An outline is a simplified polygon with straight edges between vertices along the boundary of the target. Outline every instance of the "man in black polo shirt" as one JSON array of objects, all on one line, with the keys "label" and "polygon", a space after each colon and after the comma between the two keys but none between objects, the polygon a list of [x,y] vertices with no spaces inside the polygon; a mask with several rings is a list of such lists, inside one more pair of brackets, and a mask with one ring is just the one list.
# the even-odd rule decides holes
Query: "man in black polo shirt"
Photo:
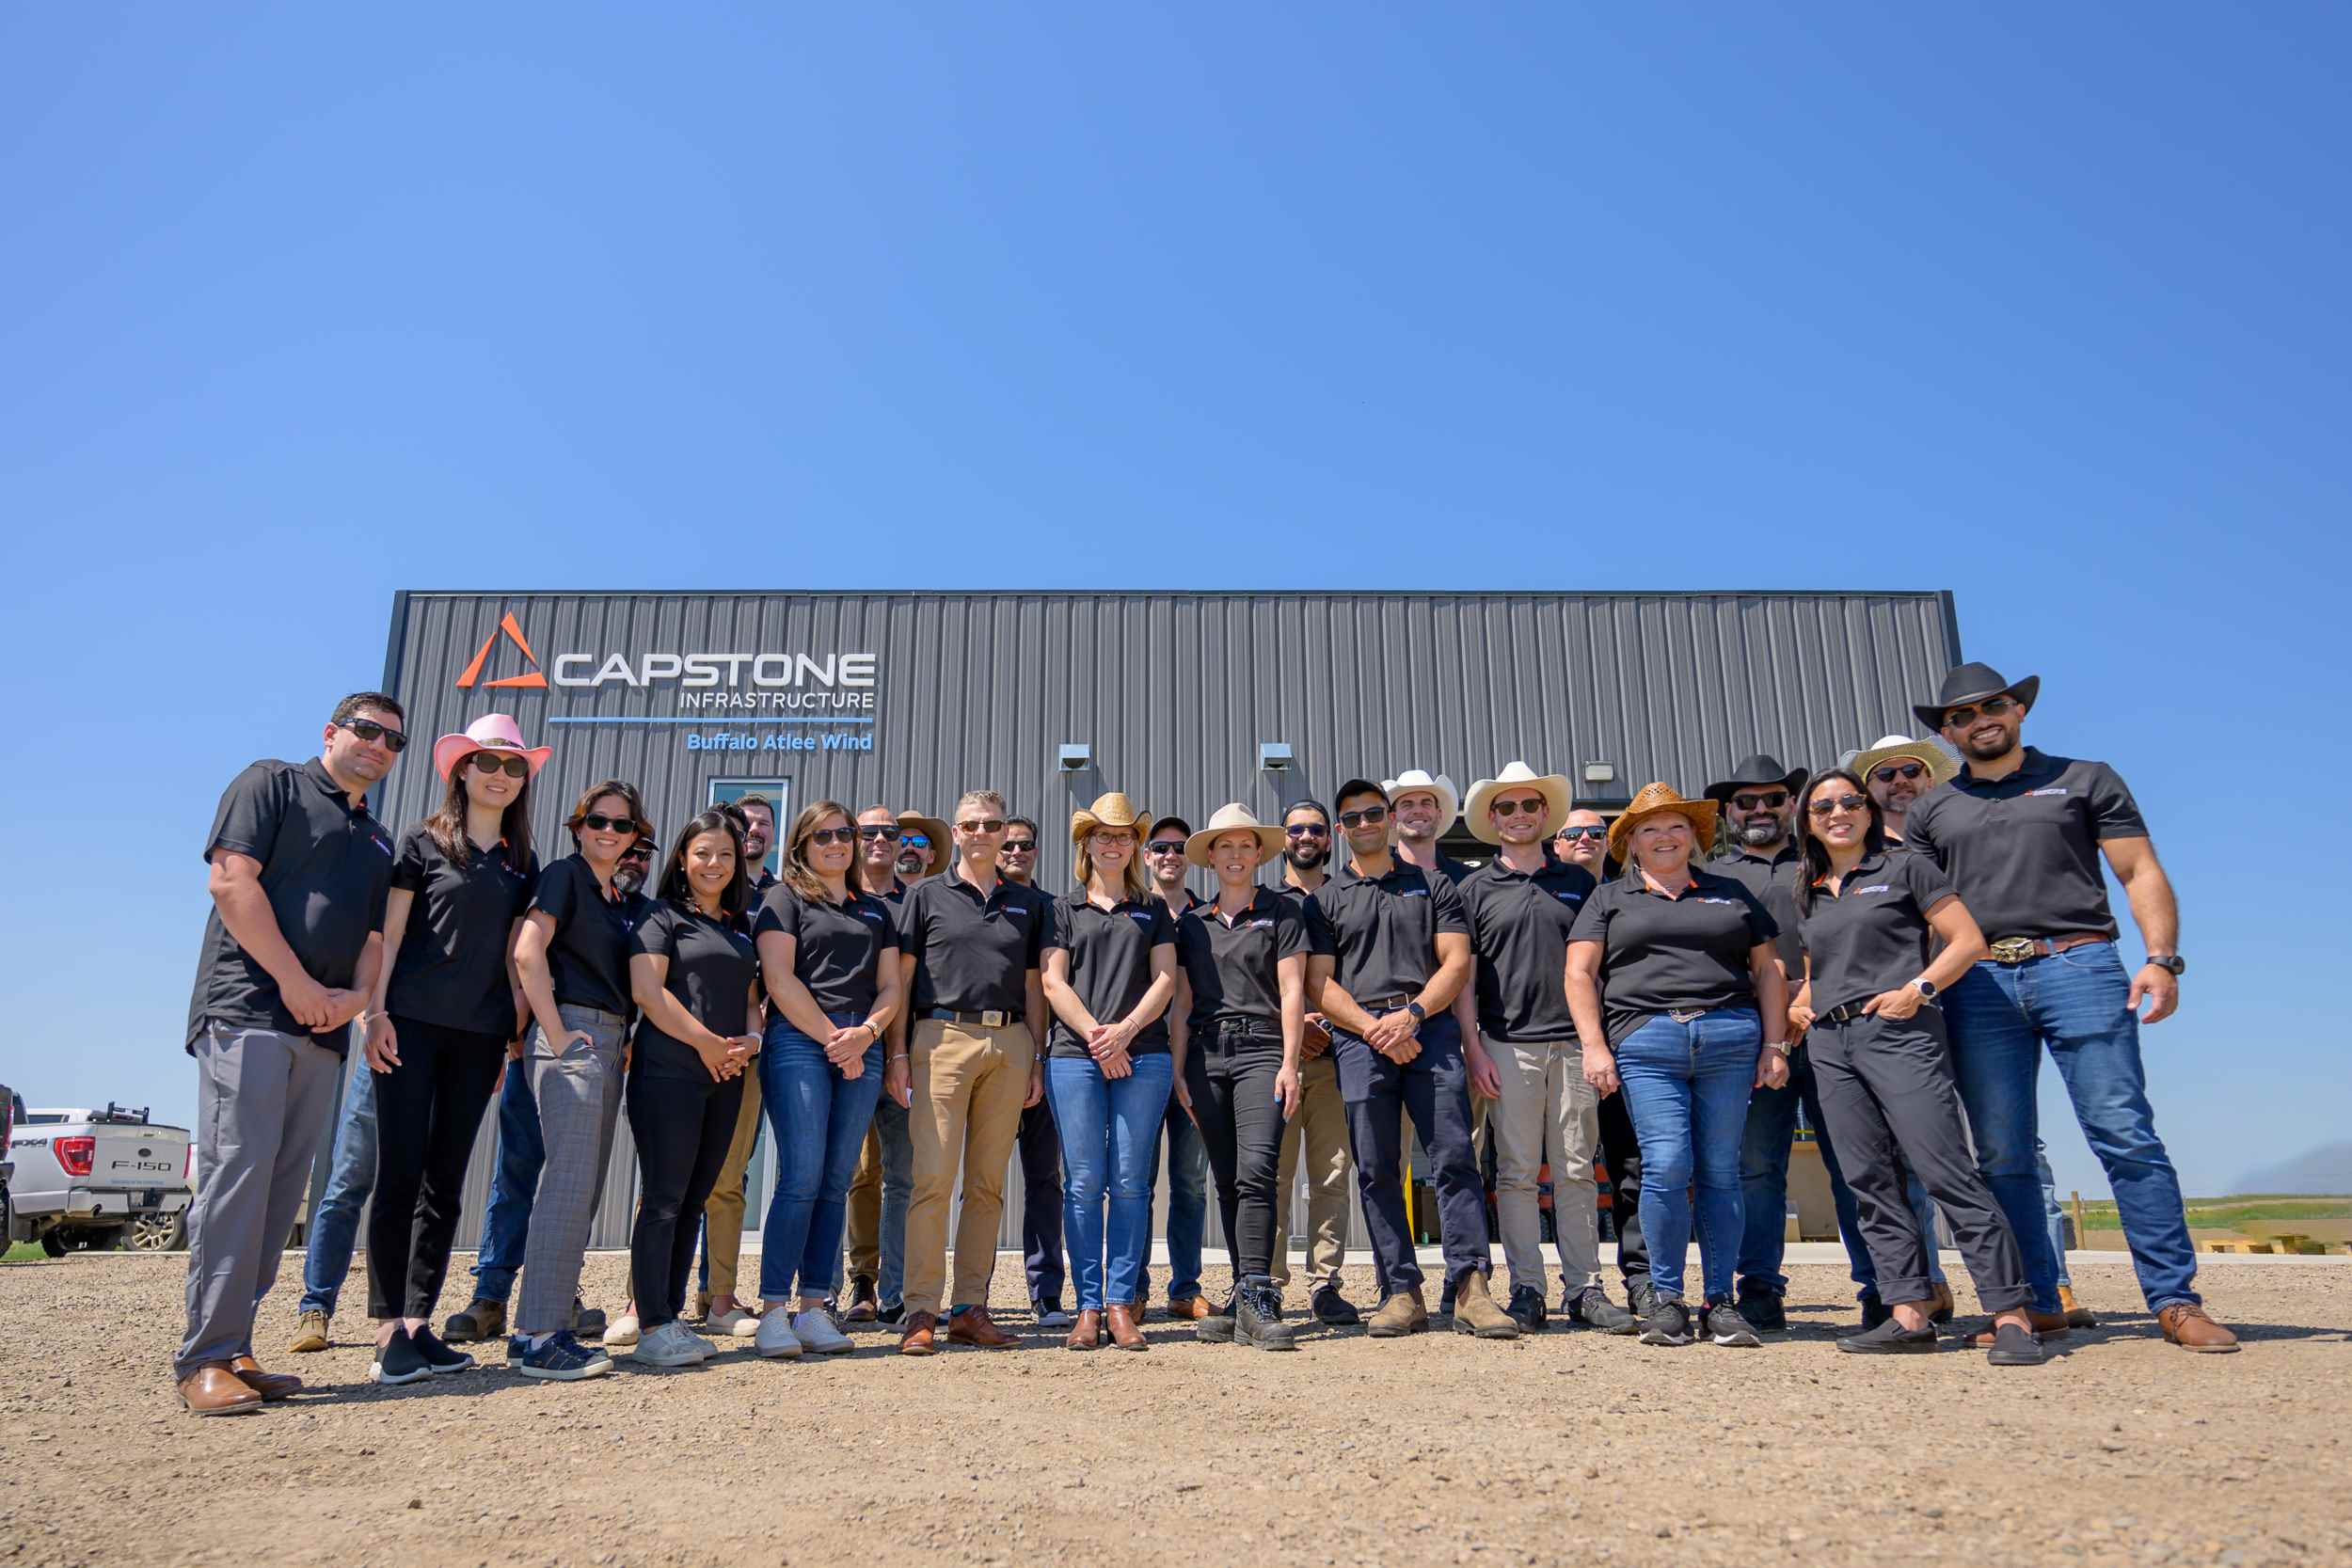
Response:
[{"label": "man in black polo shirt", "polygon": [[[1060,1147],[1048,1098],[1024,1110],[1020,1128],[1019,1149],[1024,1182],[1023,1232],[1025,1273],[1033,1312],[1040,1328],[1069,1327],[1071,1320],[1059,1302],[1068,1275],[1063,1245]],[[1032,888],[1040,846],[1039,825],[1025,816],[1009,817],[998,860],[999,874],[1009,882]]]},{"label": "man in black polo shirt", "polygon": [[[898,1323],[902,1317],[906,1212],[912,1191],[912,1148],[906,1102],[887,1090],[880,1096],[846,1199],[843,1274],[850,1294],[842,1318],[849,1323]],[[861,863],[867,889],[897,911],[901,909],[911,885],[901,879],[897,869],[905,834],[906,815],[882,805],[870,805],[857,813]],[[928,846],[917,863],[928,863]],[[836,1301],[843,1279],[835,1279]]]},{"label": "man in black polo shirt", "polygon": [[1360,778],[1344,784],[1335,800],[1350,859],[1312,899],[1333,935],[1335,971],[1308,1000],[1328,1017],[1366,1218],[1388,1295],[1368,1324],[1373,1337],[1392,1338],[1423,1330],[1429,1321],[1402,1191],[1402,1115],[1409,1113],[1433,1163],[1447,1279],[1455,1287],[1457,1331],[1492,1338],[1517,1338],[1519,1329],[1493,1300],[1486,1281],[1492,1253],[1482,1183],[1470,1147],[1468,1088],[1472,1081],[1491,1099],[1500,1085],[1479,1042],[1462,1037],[1452,1005],[1473,970],[1468,927],[1455,888],[1391,855],[1389,798],[1379,785]]},{"label": "man in black polo shirt", "polygon": [[[1287,1287],[1291,1201],[1298,1162],[1305,1158],[1308,1184],[1308,1261],[1311,1311],[1319,1323],[1335,1328],[1359,1324],[1361,1312],[1341,1293],[1350,1196],[1350,1139],[1325,1015],[1311,1009],[1306,1018],[1298,1108],[1285,1126],[1278,1171],[1272,1280],[1278,1289]],[[1333,847],[1330,813],[1321,802],[1309,799],[1292,803],[1282,816],[1286,845],[1279,891],[1300,911],[1309,946],[1308,992],[1311,999],[1334,970],[1334,950],[1329,931],[1311,897],[1326,883]]]},{"label": "man in black polo shirt", "polygon": [[334,1099],[352,1020],[359,1016],[375,981],[395,847],[363,799],[406,745],[402,707],[382,692],[346,696],[324,728],[322,755],[303,765],[262,760],[246,768],[223,794],[205,849],[214,908],[206,926],[183,1043],[199,1064],[198,1124],[205,1178],[188,1214],[187,1329],[173,1367],[183,1405],[197,1415],[238,1414],[299,1389],[299,1378],[263,1372],[253,1360],[251,1338],[257,1305],[271,1287]]},{"label": "man in black polo shirt", "polygon": [[[1914,710],[1961,752],[1963,771],[1913,805],[1905,823],[1907,847],[1943,868],[1993,948],[1944,998],[1955,1065],[1981,1170],[2015,1232],[2033,1293],[2034,1327],[2063,1324],[2036,1164],[2037,1078],[2043,1045],[2058,1066],[2085,1135],[2106,1169],[2143,1293],[2168,1341],[2200,1352],[2235,1351],[2236,1337],[2207,1315],[2194,1288],[2196,1261],[2176,1172],[2153,1124],[2137,1029],[2169,1016],[2178,1003],[2178,905],[2132,795],[2107,764],[2054,756],[2021,743],[2022,723],[2038,693],[2039,676],[2010,683],[1988,666],[1971,662],[1949,673],[1935,702]],[[2124,888],[2148,952],[2137,974],[2125,973],[2099,863],[2102,854]]]}]

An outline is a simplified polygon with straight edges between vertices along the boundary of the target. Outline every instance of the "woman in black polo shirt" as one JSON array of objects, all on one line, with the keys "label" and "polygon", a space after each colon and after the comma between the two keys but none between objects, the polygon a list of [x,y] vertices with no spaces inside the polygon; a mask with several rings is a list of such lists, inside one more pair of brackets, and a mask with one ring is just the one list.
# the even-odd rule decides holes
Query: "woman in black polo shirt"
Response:
[{"label": "woman in black polo shirt", "polygon": [[371,1312],[379,1324],[372,1381],[396,1385],[470,1368],[474,1359],[443,1344],[429,1325],[446,1275],[469,1159],[482,1115],[526,1012],[511,963],[515,934],[530,901],[537,868],[530,835],[530,784],[551,751],[525,748],[513,718],[493,713],[435,745],[435,763],[447,786],[438,809],[403,836],[395,860],[384,924],[384,957],[367,1026],[367,1057],[376,1076],[377,1161],[367,1246]]},{"label": "woman in black polo shirt", "polygon": [[1761,1342],[1732,1304],[1733,1275],[1742,1227],[1740,1156],[1750,1090],[1786,1083],[1787,984],[1774,954],[1775,924],[1744,885],[1695,864],[1694,851],[1712,846],[1717,808],[1710,800],[1686,800],[1662,783],[1645,784],[1610,831],[1609,849],[1623,870],[1589,896],[1570,933],[1565,978],[1568,1002],[1582,1047],[1584,1074],[1602,1097],[1624,1088],[1638,1137],[1643,1176],[1640,1219],[1650,1250],[1653,1299],[1644,1314],[1643,1343],[1677,1346],[1690,1343],[1690,1316],[1682,1299],[1685,1258],[1696,1213],[1706,1306],[1701,1330],[1721,1346],[1754,1346]]},{"label": "woman in black polo shirt", "polygon": [[1066,1348],[1096,1349],[1105,1321],[1119,1349],[1148,1349],[1132,1312],[1150,1241],[1151,1171],[1175,1074],[1165,1012],[1176,991],[1174,929],[1164,901],[1151,895],[1140,867],[1139,844],[1151,825],[1121,794],[1110,793],[1073,816],[1072,830],[1081,895],[1057,901],[1044,942],[1042,986],[1053,1017],[1045,1082],[1064,1155],[1065,1232],[1079,1310]]},{"label": "woman in black polo shirt", "polygon": [[1271,1281],[1279,1152],[1285,1122],[1297,1109],[1309,944],[1299,906],[1256,881],[1260,865],[1286,843],[1281,829],[1261,824],[1237,801],[1218,809],[1206,829],[1187,837],[1185,858],[1215,872],[1219,884],[1216,899],[1189,910],[1176,921],[1180,989],[1174,1014],[1174,1042],[1184,1069],[1176,1091],[1198,1125],[1216,1183],[1235,1286],[1232,1311],[1200,1320],[1197,1332],[1204,1339],[1230,1339],[1269,1350],[1295,1350],[1295,1331],[1281,1322],[1280,1291]]},{"label": "woman in black polo shirt", "polygon": [[658,1368],[697,1365],[715,1351],[679,1319],[698,1234],[698,1220],[724,1162],[740,1109],[745,1073],[759,1047],[760,999],[755,949],[742,921],[749,889],[739,833],[730,814],[714,807],[692,818],[677,835],[653,905],[632,935],[629,962],[632,998],[644,1013],[635,1034],[627,1087],[629,1120],[640,1164],[640,1203],[631,1236],[632,1293],[640,1323],[637,1360]]},{"label": "woman in black polo shirt", "polygon": [[[864,887],[855,819],[846,806],[823,800],[798,814],[782,854],[782,874],[762,900],[754,927],[770,1009],[758,1068],[764,1103],[775,1133],[776,1180],[764,1224],[760,1288],[764,1305],[755,1340],[760,1354],[771,1357],[845,1353],[854,1348],[823,1308],[842,1241],[847,1194],[882,1090],[885,1030],[901,1006],[902,973],[892,909]],[[791,1301],[796,1275],[800,1286],[798,1310]]]},{"label": "woman in black polo shirt", "polygon": [[1882,813],[1857,774],[1837,768],[1810,781],[1801,815],[1804,860],[1794,895],[1807,975],[1790,1009],[1791,1022],[1805,1030],[1824,1117],[1857,1204],[1860,1226],[1891,1318],[1838,1344],[1854,1353],[1932,1352],[1937,1346],[1926,1240],[1906,1196],[1905,1168],[1918,1176],[1949,1220],[1982,1304],[1994,1311],[1993,1365],[2037,1365],[2044,1356],[2026,1312],[2030,1297],[2015,1236],[1978,1170],[1964,1130],[1937,994],[1984,956],[1987,942],[1934,861],[1887,845]]}]

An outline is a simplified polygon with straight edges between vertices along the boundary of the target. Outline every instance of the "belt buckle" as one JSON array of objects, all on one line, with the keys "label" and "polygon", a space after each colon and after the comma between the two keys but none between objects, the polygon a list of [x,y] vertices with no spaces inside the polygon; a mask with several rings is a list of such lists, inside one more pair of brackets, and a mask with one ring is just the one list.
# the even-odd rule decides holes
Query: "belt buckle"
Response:
[{"label": "belt buckle", "polygon": [[982,1009],[979,1015],[981,1026],[993,1029],[1008,1027],[1011,1021],[1010,1014],[1005,1011],[993,1009]]},{"label": "belt buckle", "polygon": [[1668,1015],[1671,1020],[1678,1023],[1688,1024],[1703,1017],[1708,1009],[1698,1008],[1694,1009],[1670,1009]]},{"label": "belt buckle", "polygon": [[2034,939],[2024,937],[2006,937],[1994,941],[1990,944],[1989,955],[1994,961],[2007,965],[2021,963],[2035,957]]}]

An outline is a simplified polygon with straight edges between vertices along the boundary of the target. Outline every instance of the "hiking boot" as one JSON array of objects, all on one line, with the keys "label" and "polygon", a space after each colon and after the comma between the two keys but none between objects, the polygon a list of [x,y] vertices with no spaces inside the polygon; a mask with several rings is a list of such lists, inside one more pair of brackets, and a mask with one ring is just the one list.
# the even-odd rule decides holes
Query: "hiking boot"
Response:
[{"label": "hiking boot", "polygon": [[1397,1338],[1425,1331],[1430,1321],[1419,1287],[1408,1291],[1401,1291],[1390,1295],[1370,1317],[1367,1333],[1373,1338]]},{"label": "hiking boot", "polygon": [[2164,1307],[2156,1316],[2165,1339],[2187,1351],[2210,1354],[2233,1353],[2239,1349],[2238,1340],[2233,1332],[2212,1319],[2200,1304],[2184,1302]]},{"label": "hiking boot", "polygon": [[1297,1350],[1295,1329],[1282,1322],[1279,1291],[1266,1277],[1259,1276],[1245,1280],[1237,1291],[1232,1308],[1233,1340],[1263,1350],[1281,1352]]},{"label": "hiking boot", "polygon": [[1345,1299],[1336,1282],[1327,1282],[1314,1290],[1311,1296],[1311,1313],[1318,1323],[1327,1327],[1340,1328],[1359,1325],[1363,1320],[1359,1309]]},{"label": "hiking boot", "polygon": [[1690,1314],[1681,1299],[1653,1289],[1648,1294],[1640,1339],[1643,1344],[1675,1347],[1687,1346],[1692,1342]]},{"label": "hiking boot", "polygon": [[1547,1308],[1543,1291],[1533,1286],[1520,1286],[1513,1290],[1507,1310],[1508,1315],[1523,1334],[1542,1333],[1547,1327]]},{"label": "hiking boot", "polygon": [[313,1310],[299,1313],[296,1333],[289,1347],[290,1353],[302,1354],[325,1352],[330,1344],[330,1320],[328,1314]]},{"label": "hiking boot", "polygon": [[1735,1302],[1738,1315],[1756,1332],[1785,1332],[1788,1326],[1784,1299],[1778,1291],[1762,1284],[1752,1285],[1743,1281],[1737,1292]]},{"label": "hiking boot", "polygon": [[1742,1315],[1732,1294],[1721,1294],[1707,1303],[1701,1313],[1701,1332],[1717,1346],[1753,1349],[1761,1345],[1755,1329]]},{"label": "hiking boot", "polygon": [[1591,1285],[1563,1303],[1563,1315],[1595,1329],[1613,1335],[1629,1336],[1639,1332],[1642,1323],[1635,1314],[1611,1301],[1602,1286]]},{"label": "hiking boot", "polygon": [[507,1331],[507,1309],[505,1301],[476,1298],[464,1309],[452,1314],[445,1323],[440,1338],[451,1343],[472,1343],[505,1338]]},{"label": "hiking boot", "polygon": [[2087,1329],[2098,1326],[2099,1321],[2095,1313],[2080,1305],[2069,1285],[2060,1285],[2058,1290],[2060,1311],[2065,1317],[2070,1327]]},{"label": "hiking boot", "polygon": [[1890,1314],[1886,1320],[1866,1331],[1837,1338],[1836,1345],[1839,1351],[1853,1354],[1933,1354],[1938,1346],[1938,1338],[1932,1326],[1915,1331],[1907,1329]]},{"label": "hiking boot", "polygon": [[1243,1288],[1238,1282],[1233,1294],[1222,1307],[1210,1311],[1209,1315],[1193,1320],[1196,1338],[1216,1343],[1242,1342],[1236,1331],[1237,1313]]},{"label": "hiking boot", "polygon": [[1515,1339],[1520,1336],[1520,1325],[1493,1300],[1486,1273],[1474,1268],[1460,1276],[1454,1294],[1454,1327],[1457,1333],[1470,1334],[1483,1339]]}]

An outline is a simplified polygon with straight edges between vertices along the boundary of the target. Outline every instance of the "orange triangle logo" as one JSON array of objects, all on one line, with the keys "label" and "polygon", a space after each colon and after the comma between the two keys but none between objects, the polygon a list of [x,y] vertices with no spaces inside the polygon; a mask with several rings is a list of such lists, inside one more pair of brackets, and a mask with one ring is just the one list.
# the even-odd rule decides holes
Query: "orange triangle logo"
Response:
[{"label": "orange triangle logo", "polygon": [[476,655],[455,680],[455,687],[461,689],[472,689],[488,657],[501,634],[518,649],[532,667],[527,673],[484,682],[485,689],[544,689],[548,685],[534,655],[510,610],[487,638]]}]

